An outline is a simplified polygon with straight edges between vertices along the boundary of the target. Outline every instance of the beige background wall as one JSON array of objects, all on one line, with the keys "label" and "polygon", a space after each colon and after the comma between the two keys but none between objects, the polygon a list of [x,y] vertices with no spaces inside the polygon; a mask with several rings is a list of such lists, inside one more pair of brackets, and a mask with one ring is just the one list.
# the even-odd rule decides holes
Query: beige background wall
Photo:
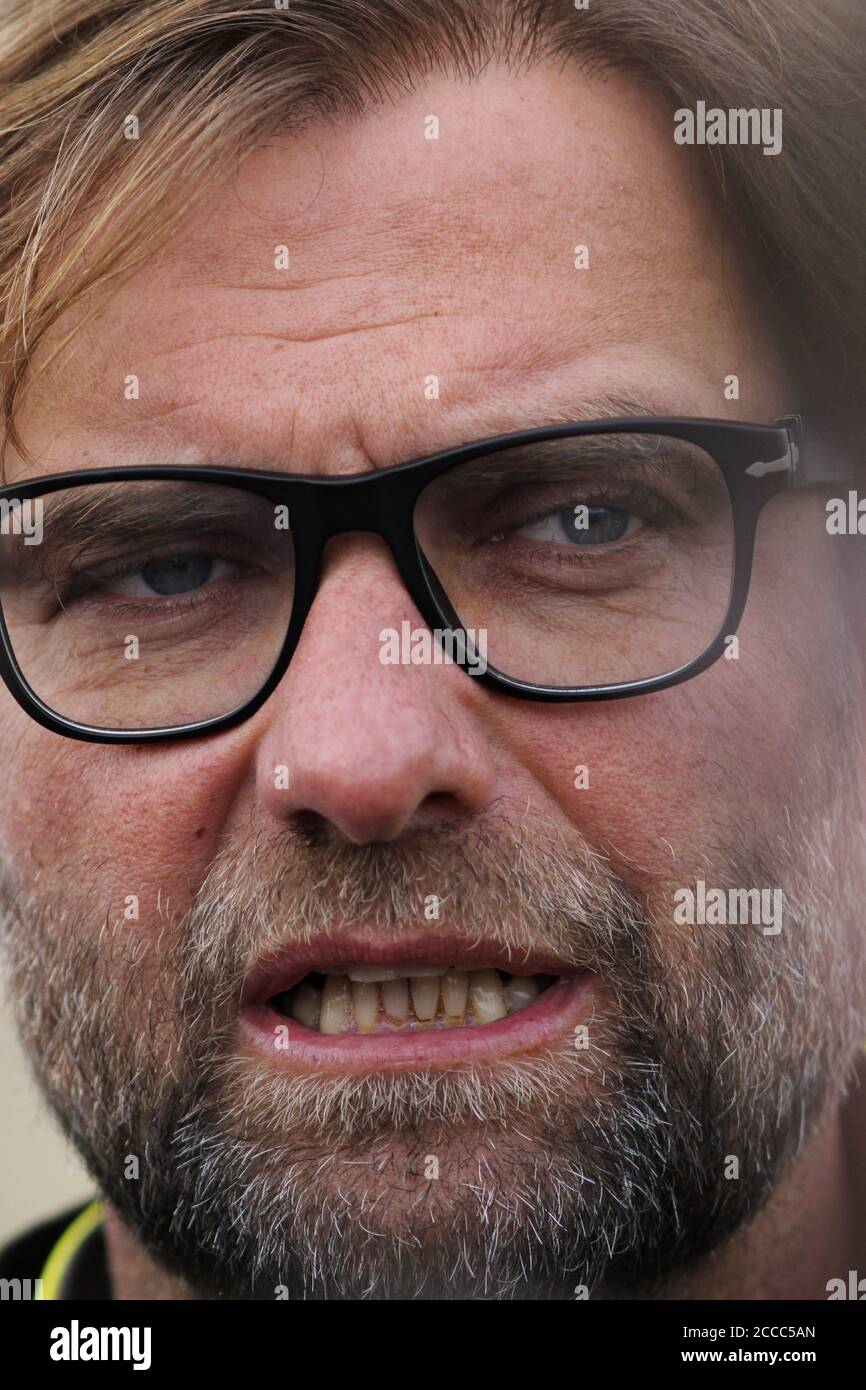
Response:
[{"label": "beige background wall", "polygon": [[0,1003],[0,1246],[27,1227],[93,1195],[93,1187],[87,1175],[59,1133],[37,1091],[16,1036],[8,1004],[3,999]]}]

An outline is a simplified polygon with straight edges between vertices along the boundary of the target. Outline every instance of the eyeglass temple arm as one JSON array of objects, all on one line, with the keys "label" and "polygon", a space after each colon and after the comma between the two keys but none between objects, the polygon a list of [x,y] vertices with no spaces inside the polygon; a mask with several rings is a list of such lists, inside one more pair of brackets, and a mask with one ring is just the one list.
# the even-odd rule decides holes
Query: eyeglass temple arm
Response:
[{"label": "eyeglass temple arm", "polygon": [[[787,430],[789,438],[789,452],[784,461],[778,461],[778,467],[785,466],[791,470],[791,485],[796,488],[823,487],[851,482],[857,477],[853,463],[840,456],[841,451],[826,434],[812,424],[805,431],[802,414],[794,414],[779,418],[773,423]],[[769,464],[767,471],[774,466]]]}]

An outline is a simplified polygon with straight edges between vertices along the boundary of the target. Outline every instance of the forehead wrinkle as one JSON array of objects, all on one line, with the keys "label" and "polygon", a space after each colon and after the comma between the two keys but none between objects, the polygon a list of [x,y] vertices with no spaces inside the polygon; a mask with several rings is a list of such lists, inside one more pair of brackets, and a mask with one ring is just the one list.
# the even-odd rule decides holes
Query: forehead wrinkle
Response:
[{"label": "forehead wrinkle", "polygon": [[305,335],[261,329],[248,331],[237,329],[221,334],[206,334],[200,339],[191,339],[183,343],[152,351],[149,355],[151,360],[155,361],[189,351],[198,347],[228,341],[248,339],[261,339],[281,343],[324,343],[332,339],[392,327],[401,327],[431,318],[442,318],[441,310],[432,310],[394,319],[362,324],[350,324],[345,327],[314,334]]},{"label": "forehead wrinkle", "polygon": [[[148,386],[139,399],[131,403],[114,390],[94,390],[92,362],[88,387],[73,389],[82,372],[55,375],[52,386],[39,391],[36,381],[32,404],[48,409],[55,419],[62,400],[65,428],[51,432],[55,441],[76,430],[109,450],[129,452],[134,463],[136,445],[148,451],[160,445],[183,450],[182,462],[207,461],[220,451],[218,442],[210,447],[208,440],[220,441],[243,429],[248,418],[252,454],[262,436],[277,435],[281,440],[289,426],[292,436],[302,391],[292,387],[292,363],[275,355],[273,375],[262,384],[259,354],[253,372],[210,360],[207,349],[215,343],[270,340],[274,350],[292,341],[309,345],[347,337],[378,326],[370,324],[321,332],[309,338],[262,330],[219,333],[203,332],[200,338],[179,341],[163,339],[165,346],[149,346],[140,363],[131,362]],[[496,379],[496,394],[530,389],[520,380],[538,372],[538,342],[533,334],[524,334],[515,342],[510,325],[500,325],[496,332],[488,325],[483,345],[469,344],[468,352],[483,359],[455,364],[450,370],[450,395],[465,398],[469,391],[489,394]],[[426,324],[446,319],[451,311],[439,304],[432,310],[421,310],[391,322],[399,330],[411,323]],[[89,340],[81,333],[67,345],[67,365],[88,358]],[[178,369],[150,372],[150,364],[179,358],[186,352],[190,359]],[[391,386],[389,413],[405,415],[406,406],[398,401],[399,381]],[[200,389],[202,380],[226,385],[217,391]],[[367,392],[355,390],[355,397],[368,402]],[[458,317],[471,322],[473,315],[463,310]],[[231,411],[223,421],[219,410]],[[261,465],[280,467],[279,461]],[[451,352],[456,343],[451,333]]]},{"label": "forehead wrinkle", "polygon": [[[459,184],[439,197],[427,187],[417,193],[353,206],[352,235],[347,237],[346,188],[337,187],[335,204],[311,219],[309,206],[300,214],[256,216],[248,213],[237,222],[220,207],[221,236],[202,241],[202,228],[209,222],[207,206],[197,208],[192,217],[152,258],[152,269],[166,276],[169,284],[177,288],[219,284],[229,289],[280,290],[315,288],[327,281],[361,279],[375,272],[416,269],[427,270],[432,259],[455,265],[464,264],[467,251],[481,251],[491,260],[499,250],[511,264],[522,255],[533,261],[524,236],[514,245],[513,229],[492,212],[498,206],[509,208],[509,196],[519,179],[500,170],[474,179],[470,196]],[[531,219],[524,230],[556,244],[556,235],[549,216],[542,224]],[[277,270],[273,263],[276,246],[287,246],[290,262],[288,270]],[[573,215],[563,208],[563,236],[570,238]],[[287,175],[285,193],[291,192],[291,176]],[[261,279],[269,267],[274,278]]]}]

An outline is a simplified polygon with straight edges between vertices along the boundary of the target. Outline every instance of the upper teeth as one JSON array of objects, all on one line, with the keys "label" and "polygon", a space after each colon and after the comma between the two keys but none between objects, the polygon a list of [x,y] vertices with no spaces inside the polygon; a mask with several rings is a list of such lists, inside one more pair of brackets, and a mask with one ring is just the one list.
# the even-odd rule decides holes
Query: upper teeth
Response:
[{"label": "upper teeth", "polygon": [[414,966],[395,969],[378,966],[368,966],[353,964],[340,971],[328,969],[322,972],[326,974],[346,974],[351,981],[366,983],[377,983],[411,976],[416,978],[441,976],[446,973],[447,967],[441,966]]},{"label": "upper teeth", "polygon": [[351,965],[342,972],[330,969],[318,973],[326,976],[321,990],[308,977],[279,999],[283,1010],[304,1025],[332,1035],[347,1032],[370,1033],[400,1025],[419,1026],[461,1026],[465,1021],[481,1024],[491,1023],[530,1004],[540,993],[539,977],[513,975],[505,981],[498,970],[490,968],[473,971],[441,966],[383,968]]}]

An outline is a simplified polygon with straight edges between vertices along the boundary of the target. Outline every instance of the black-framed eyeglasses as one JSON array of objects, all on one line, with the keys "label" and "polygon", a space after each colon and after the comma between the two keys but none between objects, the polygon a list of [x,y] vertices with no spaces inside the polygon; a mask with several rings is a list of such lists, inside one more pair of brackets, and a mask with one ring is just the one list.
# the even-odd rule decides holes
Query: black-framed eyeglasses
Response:
[{"label": "black-framed eyeglasses", "polygon": [[562,702],[619,698],[668,688],[703,671],[720,657],[744,614],[757,522],[762,507],[780,491],[843,481],[827,458],[803,449],[801,417],[790,415],[770,426],[720,420],[630,417],[551,426],[481,440],[383,470],[346,476],[301,476],[226,467],[162,466],[95,469],[40,478],[0,488],[0,674],[16,701],[39,723],[61,735],[99,742],[144,742],[196,736],[234,726],[262,707],[288,667],[316,595],[326,544],[338,534],[368,531],[385,541],[425,628],[370,629],[381,661],[453,661],[491,689],[529,700]]}]

